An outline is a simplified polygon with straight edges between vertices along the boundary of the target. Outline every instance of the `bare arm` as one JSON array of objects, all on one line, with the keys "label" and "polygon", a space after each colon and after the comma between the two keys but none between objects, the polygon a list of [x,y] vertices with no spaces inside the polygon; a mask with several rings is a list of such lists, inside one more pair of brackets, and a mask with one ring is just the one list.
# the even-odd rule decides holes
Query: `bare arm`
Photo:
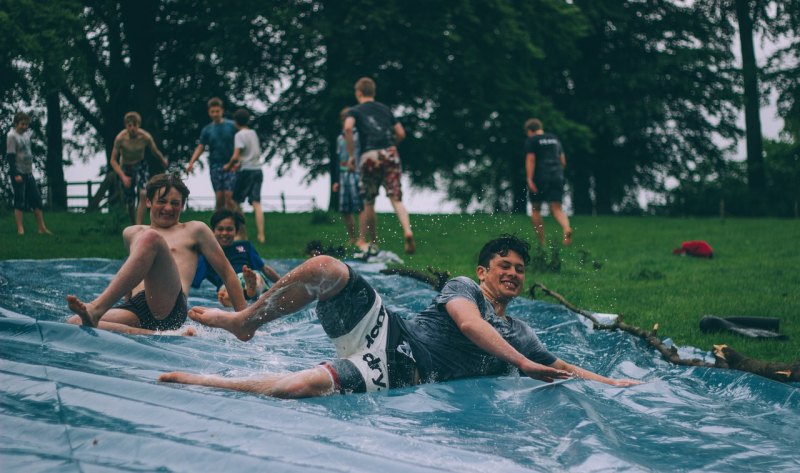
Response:
[{"label": "bare arm", "polygon": [[571,377],[568,372],[536,363],[528,359],[507,342],[491,325],[482,318],[477,306],[471,301],[461,298],[457,298],[448,302],[445,306],[448,313],[462,333],[477,346],[490,354],[519,368],[521,372],[530,377],[551,383],[555,379],[565,379]]},{"label": "bare arm", "polygon": [[351,117],[346,117],[343,127],[343,135],[345,139],[347,152],[349,157],[348,164],[349,168],[355,161],[355,155],[354,157],[355,147],[354,134],[353,132],[355,124],[355,118]]},{"label": "bare arm", "polygon": [[526,170],[527,181],[529,189],[533,192],[537,192],[537,189],[533,179],[535,170],[535,161],[536,163],[535,153],[526,153],[526,160],[525,164]]},{"label": "bare arm", "polygon": [[224,171],[230,171],[235,170],[235,165],[238,163],[241,152],[241,148],[234,148],[233,154],[228,163],[223,166]]},{"label": "bare arm", "polygon": [[567,167],[566,166],[566,158],[564,153],[562,152],[560,155],[560,159],[562,167],[563,168]]},{"label": "bare arm", "polygon": [[405,139],[406,135],[406,133],[401,123],[397,122],[394,126],[395,144],[398,145]]},{"label": "bare arm", "polygon": [[123,171],[119,162],[119,149],[118,140],[115,139],[114,145],[112,151],[110,160],[110,164],[112,168],[118,176],[123,183],[124,187],[129,188],[131,184],[131,178],[126,175]]},{"label": "bare arm", "polygon": [[219,244],[210,229],[206,226],[202,224],[198,226],[197,244],[200,251],[214,270],[221,278],[227,290],[233,306],[236,311],[241,311],[247,306],[242,287],[240,282],[230,263],[225,256]]},{"label": "bare arm", "polygon": [[186,173],[189,174],[192,172],[195,163],[206,147],[202,144],[198,144],[194,151],[192,156],[186,168]]},{"label": "bare arm", "polygon": [[572,373],[575,377],[585,379],[596,381],[618,387],[626,387],[644,383],[642,381],[626,379],[616,379],[608,378],[590,371],[565,362],[558,358],[557,360],[549,366]]},{"label": "bare arm", "polygon": [[154,140],[149,134],[149,146],[151,151],[153,155],[160,159],[165,169],[169,166],[168,160],[166,159],[157,147]]}]

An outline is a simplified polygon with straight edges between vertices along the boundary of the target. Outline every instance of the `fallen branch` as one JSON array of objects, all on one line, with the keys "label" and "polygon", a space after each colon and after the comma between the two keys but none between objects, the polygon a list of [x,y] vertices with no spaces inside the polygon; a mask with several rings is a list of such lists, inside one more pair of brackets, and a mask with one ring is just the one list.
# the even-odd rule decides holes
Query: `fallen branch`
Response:
[{"label": "fallen branch", "polygon": [[381,274],[392,275],[399,275],[409,277],[426,283],[432,286],[437,291],[441,291],[445,284],[451,277],[451,273],[448,271],[440,271],[428,266],[427,269],[428,273],[405,267],[397,267],[387,268],[379,271]]},{"label": "fallen branch", "polygon": [[540,283],[535,283],[529,290],[531,297],[535,299],[535,289],[540,289],[547,295],[554,298],[570,310],[590,320],[596,329],[609,330],[621,330],[640,337],[657,350],[668,361],[676,365],[731,369],[748,372],[783,382],[793,382],[800,381],[800,361],[792,363],[771,362],[747,358],[725,345],[715,345],[713,353],[715,358],[714,365],[699,359],[681,359],[675,346],[667,347],[657,335],[658,324],[650,331],[625,323],[621,314],[612,324],[601,324],[593,313],[580,309],[572,304],[559,294],[549,289]]}]

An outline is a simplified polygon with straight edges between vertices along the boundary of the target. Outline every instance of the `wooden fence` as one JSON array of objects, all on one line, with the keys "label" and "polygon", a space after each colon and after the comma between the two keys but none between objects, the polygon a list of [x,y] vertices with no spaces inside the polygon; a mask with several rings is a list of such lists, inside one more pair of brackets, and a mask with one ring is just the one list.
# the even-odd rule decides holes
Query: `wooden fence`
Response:
[{"label": "wooden fence", "polygon": [[[318,208],[315,195],[287,195],[282,191],[279,195],[261,195],[261,201],[264,211],[278,211],[283,213],[292,212],[310,212]],[[102,181],[78,181],[66,182],[67,190],[67,207],[69,211],[78,212],[85,212],[90,198],[94,196],[94,192],[101,185]],[[215,204],[215,196],[196,196],[190,195],[187,201],[187,208],[199,210],[213,209]],[[85,193],[70,194],[70,189],[76,187],[85,189]],[[101,202],[100,209],[108,209],[108,198]],[[72,204],[77,201],[83,201],[83,204]],[[47,197],[53,194],[46,192]]]}]

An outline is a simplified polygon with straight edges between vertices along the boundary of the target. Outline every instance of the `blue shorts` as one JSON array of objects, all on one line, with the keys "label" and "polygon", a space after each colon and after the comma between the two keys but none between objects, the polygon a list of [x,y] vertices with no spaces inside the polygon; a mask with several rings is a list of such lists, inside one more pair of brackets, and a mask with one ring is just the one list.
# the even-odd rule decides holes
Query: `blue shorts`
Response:
[{"label": "blue shorts", "polygon": [[232,192],[234,190],[236,181],[236,172],[226,171],[223,170],[224,164],[210,164],[210,173],[212,185],[214,192],[221,192],[228,191]]}]

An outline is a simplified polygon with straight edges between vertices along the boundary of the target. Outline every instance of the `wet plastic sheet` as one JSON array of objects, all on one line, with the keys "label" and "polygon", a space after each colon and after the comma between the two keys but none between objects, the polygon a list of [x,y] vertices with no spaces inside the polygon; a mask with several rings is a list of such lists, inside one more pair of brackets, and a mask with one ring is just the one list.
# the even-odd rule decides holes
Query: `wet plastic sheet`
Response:
[{"label": "wet plastic sheet", "polygon": [[[334,350],[314,316],[313,308],[264,326],[253,340],[244,344],[223,331],[198,327],[199,337],[129,336],[68,325],[64,296],[71,292],[89,300],[99,293],[119,267],[119,260],[0,261],[0,464],[3,471],[248,471],[378,471],[382,473],[418,471],[498,472],[527,471],[800,471],[800,395],[797,388],[740,372],[678,367],[663,362],[654,352],[624,333],[594,332],[565,308],[522,299],[511,306],[511,314],[530,322],[550,350],[566,360],[610,376],[641,378],[648,383],[627,390],[575,380],[550,385],[517,376],[478,378],[395,390],[385,393],[289,401],[202,387],[156,383],[159,373],[176,369],[233,376],[303,369],[334,356]],[[410,279],[377,274],[375,266],[356,266],[385,298],[389,307],[407,316],[427,305],[434,293],[428,287]],[[191,294],[190,305],[214,305],[214,289],[206,285]],[[298,261],[273,261],[282,273]]]}]

